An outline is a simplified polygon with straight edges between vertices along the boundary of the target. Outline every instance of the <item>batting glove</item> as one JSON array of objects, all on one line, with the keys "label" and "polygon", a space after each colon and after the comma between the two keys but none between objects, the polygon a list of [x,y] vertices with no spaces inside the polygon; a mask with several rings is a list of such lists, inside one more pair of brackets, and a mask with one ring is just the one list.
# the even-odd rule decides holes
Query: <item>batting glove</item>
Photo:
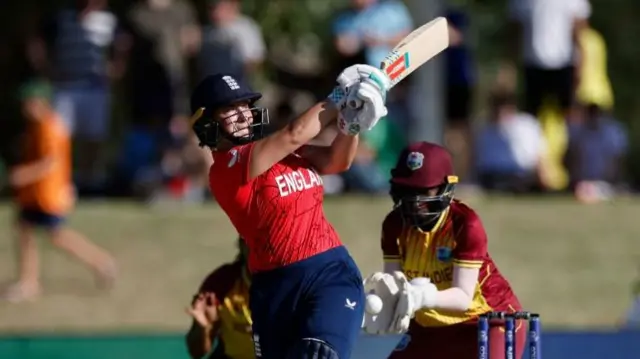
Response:
[{"label": "batting glove", "polygon": [[386,75],[380,70],[372,66],[359,64],[347,68],[337,77],[337,85],[328,98],[336,105],[340,112],[338,118],[338,127],[344,134],[351,135],[356,135],[363,130],[369,130],[375,126],[381,117],[386,116],[388,111],[385,106],[386,94],[391,85],[390,81]]}]

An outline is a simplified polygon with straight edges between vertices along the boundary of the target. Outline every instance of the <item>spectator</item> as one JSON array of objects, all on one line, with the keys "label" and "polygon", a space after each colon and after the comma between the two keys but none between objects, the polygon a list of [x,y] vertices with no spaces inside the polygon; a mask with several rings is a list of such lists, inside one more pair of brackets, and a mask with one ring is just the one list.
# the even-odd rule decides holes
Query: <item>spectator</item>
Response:
[{"label": "spectator", "polygon": [[352,0],[350,9],[339,14],[335,20],[334,25],[335,44],[338,52],[344,55],[352,55],[364,48],[367,63],[371,65],[379,65],[389,51],[412,30],[413,26],[409,12],[401,1],[393,0],[382,1],[378,0]]},{"label": "spectator", "polygon": [[199,203],[205,201],[208,191],[209,169],[213,161],[210,151],[204,149],[200,147],[197,139],[190,131],[190,126],[174,126],[172,129],[173,140],[171,145],[166,151],[161,162],[161,173],[166,187],[162,192],[183,201]]},{"label": "spectator", "polygon": [[[627,145],[626,135],[624,130],[620,124],[608,115],[613,106],[613,93],[607,71],[607,56],[606,43],[600,34],[592,27],[584,27],[580,33],[579,41],[583,50],[581,81],[577,89],[577,100],[579,112],[570,125],[569,130],[569,146],[565,159],[568,166],[571,185],[578,200],[588,203],[597,202],[608,198],[615,192],[613,187],[620,181],[622,164]],[[608,154],[599,152],[594,162],[579,159],[584,156],[590,156],[587,152],[590,147],[595,151],[614,152]],[[597,172],[598,162],[604,160],[608,169],[597,175],[593,173],[588,175],[580,172],[593,170]],[[595,139],[596,143],[587,143],[586,141],[595,140],[587,134],[588,132],[600,139]],[[591,179],[580,178],[585,176],[592,177]],[[599,136],[593,132],[600,132]]]},{"label": "spectator", "polygon": [[134,42],[130,70],[134,112],[135,117],[162,117],[163,121],[168,117],[178,117],[173,120],[184,120],[189,115],[188,102],[189,89],[187,59],[191,55],[195,54],[200,43],[200,34],[193,7],[190,3],[184,0],[147,0],[134,5],[129,12],[128,18],[134,37]]},{"label": "spectator", "polygon": [[582,29],[579,39],[581,45],[583,57],[582,62],[582,72],[580,76],[581,80],[577,89],[576,97],[578,103],[585,104],[597,104],[602,110],[611,110],[614,103],[614,97],[610,79],[608,75],[607,60],[607,49],[605,40],[599,32],[592,27],[588,26]]},{"label": "spectator", "polygon": [[[129,71],[133,118],[133,124],[127,131],[118,166],[117,177],[118,187],[123,187],[145,197],[164,194],[163,185],[168,185],[170,192],[179,197],[188,196],[186,184],[184,163],[180,161],[182,152],[191,149],[192,137],[187,128],[189,82],[188,59],[197,53],[201,39],[194,9],[190,2],[183,0],[146,0],[133,6],[127,15],[133,40]],[[204,160],[204,150],[200,159]]]},{"label": "spectator", "polygon": [[10,183],[15,190],[18,209],[17,227],[18,231],[19,281],[4,293],[5,299],[14,302],[33,300],[40,294],[40,266],[35,237],[35,229],[44,229],[54,245],[79,259],[92,269],[101,281],[109,283],[115,279],[115,263],[110,254],[87,240],[84,236],[65,225],[65,218],[73,207],[74,191],[71,176],[71,142],[68,135],[68,129],[50,105],[51,90],[48,84],[41,82],[34,82],[23,85],[20,94],[24,116],[28,122],[23,149],[23,162],[11,169]]},{"label": "spectator", "polygon": [[471,117],[473,98],[473,89],[475,85],[475,64],[465,35],[468,29],[468,17],[464,11],[451,8],[447,14],[450,28],[450,46],[444,53],[446,60],[446,111],[447,125],[445,131],[445,143],[448,149],[452,153],[455,170],[463,179],[468,177],[470,168],[472,141],[470,121]]},{"label": "spectator", "polygon": [[510,33],[514,39],[512,43],[512,53],[521,50],[524,70],[525,92],[525,103],[524,110],[534,116],[538,116],[541,107],[548,97],[554,97],[566,117],[569,115],[573,102],[574,92],[579,81],[579,76],[581,72],[581,45],[578,39],[581,30],[586,26],[591,10],[588,0],[510,0],[509,9],[512,26]]},{"label": "spectator", "polygon": [[372,194],[387,194],[389,187],[386,174],[380,168],[377,163],[377,154],[369,142],[361,138],[352,166],[343,175],[346,185],[350,191]]},{"label": "spectator", "polygon": [[509,94],[494,94],[491,100],[491,112],[489,122],[480,132],[476,142],[477,166],[478,177],[482,186],[486,189],[513,192],[527,192],[544,187],[545,179],[545,166],[544,162],[546,147],[542,131],[538,121],[531,115],[518,111],[515,98]]},{"label": "spectator", "polygon": [[[36,69],[46,73],[52,77],[55,91],[54,105],[72,134],[76,136],[78,181],[79,186],[95,187],[100,185],[104,177],[102,155],[105,143],[109,136],[110,124],[110,77],[122,73],[123,61],[122,47],[116,38],[117,17],[107,9],[107,0],[76,0],[74,5],[56,13],[52,21],[46,21],[40,34],[31,40],[28,48],[31,61]],[[109,49],[114,49],[115,56],[109,59]]]},{"label": "spectator", "polygon": [[406,144],[405,138],[395,123],[388,121],[381,121],[372,130],[362,134],[355,160],[350,168],[343,176],[349,189],[353,191],[377,194],[387,194],[389,189],[389,182],[391,169],[395,166],[398,156]]},{"label": "spectator", "polygon": [[200,78],[217,73],[223,73],[230,74],[237,78],[243,78],[247,80],[262,63],[265,59],[266,49],[261,30],[256,22],[251,18],[242,14],[240,0],[208,0],[209,5],[208,9],[209,23],[203,29],[203,41],[199,57],[199,74]]},{"label": "spectator", "polygon": [[569,143],[566,158],[566,165],[569,171],[571,185],[578,199],[587,202],[592,202],[609,197],[612,190],[612,185],[618,184],[621,179],[621,171],[628,145],[626,132],[620,123],[609,114],[604,112],[598,105],[592,104],[586,107],[581,120],[570,124],[569,129]]},{"label": "spectator", "polygon": [[[400,0],[351,0],[351,8],[338,14],[333,22],[334,43],[339,55],[344,59],[359,60],[361,52],[364,57],[365,62],[371,65],[378,66],[387,54],[403,38],[413,30],[413,25],[411,17],[406,7]],[[386,100],[390,119],[400,125],[403,129],[410,128],[411,115],[408,106],[408,91],[410,84],[410,78],[397,85]]]}]

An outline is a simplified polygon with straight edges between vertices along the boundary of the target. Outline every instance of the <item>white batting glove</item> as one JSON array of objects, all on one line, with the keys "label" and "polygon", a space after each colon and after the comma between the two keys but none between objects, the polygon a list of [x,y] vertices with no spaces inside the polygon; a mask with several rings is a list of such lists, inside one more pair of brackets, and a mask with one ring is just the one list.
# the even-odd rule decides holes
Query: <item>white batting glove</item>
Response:
[{"label": "white batting glove", "polygon": [[386,334],[389,328],[393,323],[394,312],[397,304],[398,296],[400,291],[393,276],[389,274],[381,272],[375,272],[364,280],[364,286],[366,294],[375,294],[383,301],[382,310],[378,313],[369,313],[365,310],[365,315],[363,319],[363,328],[366,333],[370,334],[379,335]]},{"label": "white batting glove", "polygon": [[348,135],[356,135],[363,130],[369,130],[374,127],[380,118],[387,115],[387,110],[384,104],[386,98],[386,94],[391,84],[387,76],[380,70],[372,66],[359,64],[351,66],[344,70],[337,78],[337,86],[330,95],[329,98],[337,107],[340,111],[338,119],[338,126],[341,131]]},{"label": "white batting glove", "polygon": [[429,278],[420,277],[416,278],[409,282],[404,274],[400,272],[394,272],[394,278],[400,291],[396,307],[395,308],[393,321],[388,330],[389,333],[404,333],[409,329],[410,321],[414,317],[417,310],[424,308],[432,308],[436,305],[437,288],[434,284],[430,282]]},{"label": "white batting glove", "polygon": [[352,87],[351,92],[347,94],[346,107],[340,110],[338,118],[338,126],[341,131],[348,135],[355,135],[363,131],[371,130],[377,123],[379,119],[387,115],[387,109],[384,103],[384,99],[377,87],[367,82],[363,82]]},{"label": "white batting glove", "polygon": [[[379,93],[383,99],[383,103],[386,98],[386,94],[390,88],[391,84],[391,81],[383,71],[371,65],[357,64],[347,68],[338,76],[337,80],[338,86],[346,89],[354,86],[360,83],[366,83],[372,86],[371,89]],[[360,108],[367,100],[356,95],[358,91],[347,91],[347,104],[352,108]]]}]

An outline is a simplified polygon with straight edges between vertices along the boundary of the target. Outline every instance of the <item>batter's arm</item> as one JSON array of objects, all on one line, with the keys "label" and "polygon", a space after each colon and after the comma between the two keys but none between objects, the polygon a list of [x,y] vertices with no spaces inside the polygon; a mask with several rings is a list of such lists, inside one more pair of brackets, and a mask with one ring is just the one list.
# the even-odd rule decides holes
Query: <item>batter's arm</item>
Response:
[{"label": "batter's arm", "polygon": [[350,168],[356,154],[358,146],[358,136],[351,136],[340,133],[338,133],[332,142],[330,146],[326,147],[314,146],[307,146],[303,147],[302,156],[307,159],[320,174],[335,174],[343,172]]},{"label": "batter's arm", "polygon": [[250,181],[265,172],[275,164],[287,156],[294,152],[314,138],[328,125],[335,122],[337,115],[337,110],[334,104],[327,100],[320,102],[313,106],[300,116],[281,129],[269,136],[256,142],[253,146],[251,153],[247,180]]}]

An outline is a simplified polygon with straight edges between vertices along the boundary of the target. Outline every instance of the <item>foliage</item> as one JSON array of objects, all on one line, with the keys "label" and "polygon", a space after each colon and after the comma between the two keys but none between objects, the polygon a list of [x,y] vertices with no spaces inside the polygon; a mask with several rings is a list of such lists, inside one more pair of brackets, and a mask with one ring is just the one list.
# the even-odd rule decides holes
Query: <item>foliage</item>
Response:
[{"label": "foliage", "polygon": [[[637,88],[640,81],[640,47],[633,44],[633,37],[640,35],[640,2],[632,0],[590,0],[593,9],[590,24],[604,36],[608,49],[608,60],[609,74],[614,88],[616,105],[615,112],[616,117],[627,124],[630,131],[631,154],[628,167],[630,176],[636,183],[640,183],[640,132],[640,103]],[[501,43],[505,40],[505,34],[503,30],[505,24],[507,0],[451,0],[451,2],[467,7],[473,17],[477,39],[475,50],[481,62],[481,68],[499,56]]]},{"label": "foliage", "polygon": [[[284,58],[309,50],[324,62],[331,60],[330,41],[330,25],[333,13],[338,9],[347,5],[350,0],[241,0],[246,13],[256,19],[261,26],[272,54],[277,55],[285,49]],[[636,88],[640,80],[640,65],[636,62],[640,57],[640,47],[633,43],[634,37],[640,34],[640,1],[630,0],[590,0],[593,6],[591,22],[596,29],[602,33],[608,44],[610,73],[616,96],[616,116],[629,125],[632,135],[632,144],[639,143],[633,139],[640,139],[640,106]],[[34,0],[24,0],[11,6],[11,11],[0,13],[0,39],[5,40],[0,48],[0,80],[5,85],[0,96],[0,106],[6,108],[10,98],[7,92],[25,73],[22,52],[18,45],[32,23],[34,14],[51,8],[53,4],[61,4],[66,1],[41,2]],[[482,74],[490,73],[500,56],[505,37],[506,9],[508,0],[448,0],[449,4],[466,8],[472,16],[472,41]],[[640,145],[634,145],[635,162],[630,164],[631,175],[640,180]],[[132,4],[132,0],[111,0],[110,5],[121,14]],[[206,21],[206,0],[190,0],[197,6],[201,21]],[[269,73],[270,67],[264,68]]]}]

